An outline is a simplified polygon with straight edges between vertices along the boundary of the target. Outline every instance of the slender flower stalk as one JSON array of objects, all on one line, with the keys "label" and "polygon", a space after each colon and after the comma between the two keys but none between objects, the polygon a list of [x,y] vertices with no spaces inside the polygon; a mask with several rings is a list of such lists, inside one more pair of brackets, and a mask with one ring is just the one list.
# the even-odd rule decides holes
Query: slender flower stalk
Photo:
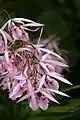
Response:
[{"label": "slender flower stalk", "polygon": [[[71,85],[71,83],[60,74],[62,73],[58,71],[59,66],[62,71],[62,68],[66,68],[69,66],[63,61],[65,61],[61,56],[51,50],[47,49],[49,48],[44,48],[44,44],[41,44],[40,41],[42,30],[41,31],[38,44],[32,44],[30,41],[28,31],[31,32],[35,32],[40,29],[42,28],[43,29],[44,24],[37,23],[28,19],[22,18],[14,18],[9,20],[8,21],[5,25],[4,24],[0,30],[0,77],[2,80],[1,85],[3,89],[3,90],[7,89],[9,94],[9,98],[13,100],[16,100],[17,98],[17,102],[20,102],[24,100],[28,99],[29,105],[33,111],[34,110],[35,110],[39,108],[39,107],[44,110],[45,110],[48,108],[50,100],[54,102],[59,103],[55,98],[54,96],[57,94],[64,96],[69,97],[69,96],[59,90],[59,85],[58,81],[64,82],[65,83]],[[7,33],[6,31],[6,26],[8,29]],[[31,29],[32,26],[35,29]]]}]

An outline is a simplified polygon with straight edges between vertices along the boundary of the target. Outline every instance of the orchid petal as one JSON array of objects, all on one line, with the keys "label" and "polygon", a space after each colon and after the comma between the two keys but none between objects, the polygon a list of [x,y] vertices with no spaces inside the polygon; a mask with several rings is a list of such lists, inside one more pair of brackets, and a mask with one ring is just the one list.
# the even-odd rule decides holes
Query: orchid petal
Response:
[{"label": "orchid petal", "polygon": [[57,57],[62,60],[64,59],[57,54],[47,49],[43,48],[37,48],[40,50],[44,52],[48,53]]},{"label": "orchid petal", "polygon": [[42,95],[40,98],[39,102],[39,106],[42,110],[46,110],[48,108],[49,104],[48,105],[49,101],[47,97],[46,99],[46,97]]},{"label": "orchid petal", "polygon": [[68,80],[58,75],[54,74],[48,73],[48,75],[61,81],[67,84],[72,85]]},{"label": "orchid petal", "polygon": [[9,51],[5,50],[5,58],[8,65],[9,63],[9,57],[8,52]]},{"label": "orchid petal", "polygon": [[69,67],[69,66],[61,62],[53,60],[43,60],[43,62],[55,65],[65,67]]},{"label": "orchid petal", "polygon": [[40,81],[39,89],[41,89],[45,81],[45,77],[47,76],[43,75]]},{"label": "orchid petal", "polygon": [[22,26],[27,27],[39,27],[44,26],[44,24],[34,23],[29,23]]},{"label": "orchid petal", "polygon": [[14,76],[13,77],[14,79],[23,80],[27,79],[21,74],[22,75]]},{"label": "orchid petal", "polygon": [[40,92],[43,94],[52,101],[55,102],[59,104],[59,102],[53,97],[46,92],[41,90]]},{"label": "orchid petal", "polygon": [[20,20],[12,20],[15,22],[21,24],[25,24]]},{"label": "orchid petal", "polygon": [[45,64],[41,62],[40,63],[40,64],[48,73],[49,71]]},{"label": "orchid petal", "polygon": [[22,98],[17,101],[17,103],[22,101],[30,97],[31,96],[29,92],[28,94],[23,96]]},{"label": "orchid petal", "polygon": [[71,97],[66,94],[60,91],[52,89],[47,88],[47,90],[51,91],[49,92],[54,92],[54,93],[64,96],[69,97]]},{"label": "orchid petal", "polygon": [[22,18],[13,18],[12,20],[16,21],[20,20],[19,21],[29,22],[36,23],[33,21],[28,19]]},{"label": "orchid petal", "polygon": [[7,39],[3,31],[0,29],[0,31],[4,39],[5,45],[6,48],[7,46]]}]

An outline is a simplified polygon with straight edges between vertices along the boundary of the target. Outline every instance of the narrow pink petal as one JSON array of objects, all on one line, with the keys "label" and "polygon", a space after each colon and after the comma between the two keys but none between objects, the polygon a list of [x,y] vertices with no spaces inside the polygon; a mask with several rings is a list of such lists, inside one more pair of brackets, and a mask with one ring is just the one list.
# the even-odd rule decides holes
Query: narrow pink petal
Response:
[{"label": "narrow pink petal", "polygon": [[57,54],[47,49],[43,48],[36,48],[44,52],[48,53],[57,57],[62,60],[64,59]]},{"label": "narrow pink petal", "polygon": [[41,62],[40,61],[40,65],[48,72],[49,72],[49,70],[46,66],[46,64],[45,64]]},{"label": "narrow pink petal", "polygon": [[35,97],[33,88],[30,80],[27,80],[28,86],[28,92],[30,93],[31,97],[31,98],[33,109],[36,109],[37,104],[36,103],[36,97]]},{"label": "narrow pink petal", "polygon": [[22,31],[18,28],[20,27],[15,26],[13,28],[12,26],[11,32],[12,30],[12,35],[15,40],[20,39],[22,36]]},{"label": "narrow pink petal", "polygon": [[39,27],[44,26],[44,24],[36,23],[29,23],[27,24],[22,25],[25,27]]},{"label": "narrow pink petal", "polygon": [[18,52],[27,51],[31,52],[31,50],[30,49],[26,47],[27,48],[19,48],[14,52]]},{"label": "narrow pink petal", "polygon": [[8,65],[9,63],[9,55],[7,50],[5,50],[5,58]]},{"label": "narrow pink petal", "polygon": [[24,71],[24,74],[27,78],[27,73],[28,67],[27,65]]},{"label": "narrow pink petal", "polygon": [[37,110],[39,106],[38,105],[38,101],[35,95],[36,102],[36,106],[34,107],[32,99],[30,100],[29,105],[31,109],[35,111],[36,110]]},{"label": "narrow pink petal", "polygon": [[47,53],[43,55],[41,61],[45,62],[48,60],[45,61],[45,60],[49,55],[49,53]]},{"label": "narrow pink petal", "polygon": [[34,30],[27,28],[26,28],[22,26],[21,27],[22,29],[27,30],[33,32],[35,32],[39,30],[39,28],[35,28]]},{"label": "narrow pink petal", "polygon": [[60,95],[68,97],[71,97],[66,94],[60,91],[52,89],[47,88],[48,91],[53,92]]},{"label": "narrow pink petal", "polygon": [[20,20],[15,20],[14,22],[21,24],[25,24]]},{"label": "narrow pink petal", "polygon": [[44,84],[45,80],[45,76],[46,77],[44,74],[40,80],[39,90],[40,89],[41,89]]},{"label": "narrow pink petal", "polygon": [[58,103],[59,105],[59,102],[52,96],[46,92],[41,90],[40,92],[46,96],[47,98],[54,102]]},{"label": "narrow pink petal", "polygon": [[13,89],[11,93],[9,94],[9,98],[11,98],[16,95],[20,88],[20,84],[17,84]]},{"label": "narrow pink petal", "polygon": [[69,66],[61,62],[53,60],[43,60],[43,62],[51,64],[60,66],[65,67],[69,67]]},{"label": "narrow pink petal", "polygon": [[31,96],[29,92],[28,94],[23,96],[22,98],[17,101],[17,103],[29,98]]},{"label": "narrow pink petal", "polygon": [[12,77],[15,79],[21,80],[25,80],[26,79],[25,76],[24,77],[21,73],[20,75],[14,76]]},{"label": "narrow pink petal", "polygon": [[34,21],[24,18],[13,18],[12,20],[16,21],[20,21],[29,22],[36,23]]},{"label": "narrow pink petal", "polygon": [[0,31],[4,39],[5,45],[6,49],[7,47],[7,39],[3,31],[0,29]]},{"label": "narrow pink petal", "polygon": [[48,75],[54,78],[56,78],[56,79],[61,81],[67,84],[72,85],[68,80],[58,75],[53,73],[54,74],[48,73]]},{"label": "narrow pink petal", "polygon": [[31,23],[35,24],[39,24],[39,26],[44,26],[44,24],[37,23],[31,20],[23,18],[15,18],[12,20],[17,21],[22,21]]},{"label": "narrow pink petal", "polygon": [[24,41],[28,41],[29,39],[28,33],[23,30],[22,31],[22,38]]}]

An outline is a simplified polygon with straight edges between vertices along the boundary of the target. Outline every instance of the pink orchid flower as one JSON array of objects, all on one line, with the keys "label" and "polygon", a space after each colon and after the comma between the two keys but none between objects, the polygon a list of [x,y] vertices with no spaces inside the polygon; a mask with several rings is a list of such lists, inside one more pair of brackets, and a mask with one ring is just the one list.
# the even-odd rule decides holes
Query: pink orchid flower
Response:
[{"label": "pink orchid flower", "polygon": [[[9,94],[9,98],[13,100],[18,100],[18,102],[20,102],[26,99],[28,99],[29,105],[30,106],[32,110],[36,110],[40,107],[42,110],[46,110],[48,108],[49,104],[49,100],[54,101],[52,102],[60,103],[53,97],[57,94],[64,96],[69,97],[69,96],[59,90],[59,85],[58,81],[71,85],[71,83],[61,75],[62,68],[68,68],[68,65],[64,62],[65,60],[59,55],[53,51],[48,49],[44,47],[44,44],[41,44],[39,41],[36,45],[31,43],[29,40],[29,38],[28,31],[35,32],[40,28],[44,26],[43,24],[37,23],[28,19],[22,18],[14,18],[5,23],[5,24],[0,30],[0,41],[1,41],[0,45],[0,49],[2,49],[2,57],[0,57],[0,78],[2,78],[1,87],[2,85],[3,90],[7,89]],[[5,29],[7,26],[9,31],[6,32]],[[30,29],[30,27],[34,27],[36,29],[32,30]],[[19,46],[16,45],[16,43],[17,39],[19,43],[18,44]],[[15,24],[16,22],[18,25],[17,27]],[[11,34],[9,34],[10,32],[11,30]],[[40,36],[41,38],[41,33]]]}]

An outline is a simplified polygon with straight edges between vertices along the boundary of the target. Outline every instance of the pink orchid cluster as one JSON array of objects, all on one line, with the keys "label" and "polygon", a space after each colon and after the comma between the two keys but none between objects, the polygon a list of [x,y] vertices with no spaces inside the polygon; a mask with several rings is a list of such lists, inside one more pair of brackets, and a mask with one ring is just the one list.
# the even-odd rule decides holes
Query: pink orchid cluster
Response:
[{"label": "pink orchid cluster", "polygon": [[[58,67],[62,68],[66,68],[69,66],[68,65],[64,63],[64,59],[60,56],[51,50],[44,48],[44,45],[39,42],[37,43],[39,44],[32,44],[29,40],[29,38],[28,31],[35,32],[43,27],[45,25],[37,23],[28,19],[20,18],[14,18],[9,20],[5,23],[0,30],[0,71],[1,85],[3,89],[3,90],[7,89],[9,94],[9,98],[13,100],[16,100],[16,98],[18,102],[28,99],[29,105],[33,111],[34,110],[35,110],[39,108],[39,107],[44,110],[48,109],[49,101],[50,100],[54,102],[59,103],[55,98],[56,94],[58,94],[64,96],[69,97],[69,96],[59,90],[59,85],[58,81],[61,81],[67,84],[71,84],[70,85],[72,84],[62,76],[60,72],[58,72]],[[33,27],[35,29],[30,29]]]}]

